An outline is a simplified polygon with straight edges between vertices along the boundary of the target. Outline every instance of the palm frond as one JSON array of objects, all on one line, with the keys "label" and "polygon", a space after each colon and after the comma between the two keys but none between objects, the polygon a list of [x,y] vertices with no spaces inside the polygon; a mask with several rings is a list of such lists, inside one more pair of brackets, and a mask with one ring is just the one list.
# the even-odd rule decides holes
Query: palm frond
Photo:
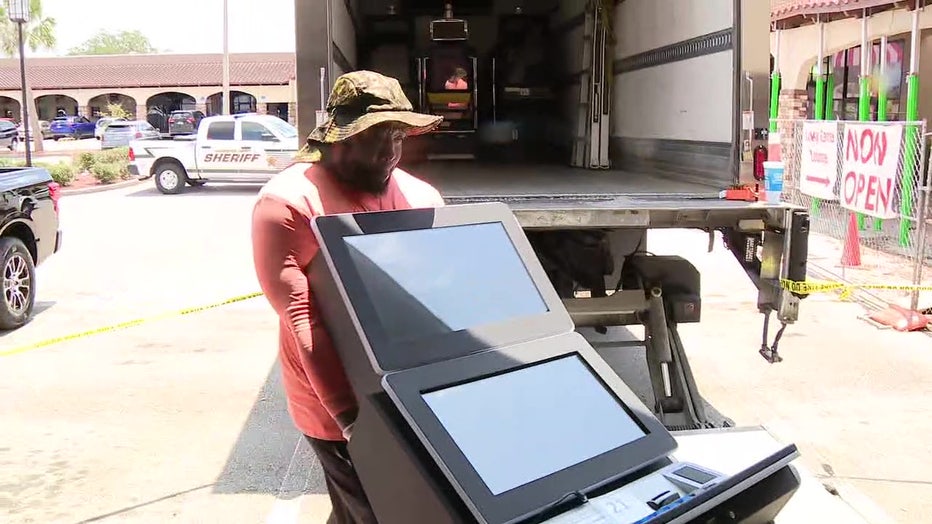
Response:
[{"label": "palm frond", "polygon": [[42,0],[30,0],[29,11],[31,19],[36,20],[41,19],[43,11],[42,6]]},{"label": "palm frond", "polygon": [[28,47],[34,52],[40,49],[54,49],[56,42],[56,38],[54,33],[56,22],[54,18],[47,18],[43,19],[39,19],[34,23],[30,22],[28,30]]}]

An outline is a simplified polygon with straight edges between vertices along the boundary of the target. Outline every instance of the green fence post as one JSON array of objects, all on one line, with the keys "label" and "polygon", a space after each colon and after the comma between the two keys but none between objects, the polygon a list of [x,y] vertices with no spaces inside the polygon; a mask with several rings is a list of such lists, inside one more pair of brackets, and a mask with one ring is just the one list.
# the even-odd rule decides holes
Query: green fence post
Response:
[{"label": "green fence post", "polygon": [[[819,26],[819,42],[818,61],[816,65],[815,101],[814,102],[814,120],[824,120],[825,116],[825,100],[826,76],[824,72],[825,62],[825,25],[821,21],[820,16],[817,15],[817,22]],[[814,217],[820,216],[820,199],[813,197],[811,201],[810,214]]]},{"label": "green fence post", "polygon": [[[861,121],[870,121],[870,80],[868,76],[862,74],[859,79],[859,115],[858,119]],[[857,223],[859,231],[865,229],[865,215],[861,213],[857,213]],[[864,54],[862,50],[861,57],[861,66],[863,69],[865,61]]]},{"label": "green fence post", "polygon": [[[902,172],[899,229],[899,245],[904,248],[909,245],[911,216],[913,212],[914,187],[917,155],[917,148],[920,143],[917,126],[908,124],[904,129],[907,134],[905,143],[904,162]],[[918,108],[919,98],[918,54],[919,36],[919,8],[915,7],[912,14],[912,25],[910,51],[910,72],[907,78],[907,95],[906,118],[907,122],[916,122],[919,118]]]},{"label": "green fence post", "polygon": [[[879,70],[877,121],[887,121],[888,99],[888,86],[886,81],[887,43],[887,35],[881,36],[879,59]],[[883,220],[875,218],[873,223],[875,231],[882,231],[883,227]]]},{"label": "green fence post", "polygon": [[[916,125],[907,125],[904,130],[907,134],[906,137],[901,185],[899,243],[900,247],[907,247],[909,243],[911,218],[913,211],[914,186],[917,155],[917,148],[920,142],[917,135],[918,129]],[[907,96],[906,121],[915,123],[919,118],[918,112],[919,96],[919,80],[918,73],[913,72],[907,78],[908,92]]]},{"label": "green fence post", "polygon": [[777,120],[779,113],[779,96],[781,84],[781,74],[775,70],[772,74],[771,79],[771,90],[770,113],[770,124],[769,129],[772,133],[778,131]]}]

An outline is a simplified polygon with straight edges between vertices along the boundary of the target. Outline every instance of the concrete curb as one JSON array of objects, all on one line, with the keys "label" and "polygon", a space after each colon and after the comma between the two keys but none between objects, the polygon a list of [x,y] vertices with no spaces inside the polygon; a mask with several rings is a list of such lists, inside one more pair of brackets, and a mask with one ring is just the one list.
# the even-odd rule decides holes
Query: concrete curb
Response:
[{"label": "concrete curb", "polygon": [[134,179],[112,184],[108,184],[89,187],[85,188],[74,189],[62,188],[62,196],[87,194],[100,192],[119,189],[129,187],[140,183],[143,179]]}]

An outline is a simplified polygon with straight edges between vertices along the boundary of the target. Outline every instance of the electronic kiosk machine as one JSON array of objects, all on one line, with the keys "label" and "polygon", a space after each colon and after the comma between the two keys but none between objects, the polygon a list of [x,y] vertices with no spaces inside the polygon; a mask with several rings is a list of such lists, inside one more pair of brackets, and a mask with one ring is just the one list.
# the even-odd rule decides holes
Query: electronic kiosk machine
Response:
[{"label": "electronic kiosk machine", "polygon": [[[798,454],[794,445],[774,447],[726,473],[707,466],[700,455],[681,462],[674,458],[678,441],[578,332],[511,211],[503,204],[493,203],[315,217],[312,226],[322,249],[309,268],[317,307],[325,320],[360,406],[348,449],[380,524],[504,523],[770,522],[798,488],[799,479],[790,463]],[[718,452],[729,455],[729,445],[723,442]]]}]

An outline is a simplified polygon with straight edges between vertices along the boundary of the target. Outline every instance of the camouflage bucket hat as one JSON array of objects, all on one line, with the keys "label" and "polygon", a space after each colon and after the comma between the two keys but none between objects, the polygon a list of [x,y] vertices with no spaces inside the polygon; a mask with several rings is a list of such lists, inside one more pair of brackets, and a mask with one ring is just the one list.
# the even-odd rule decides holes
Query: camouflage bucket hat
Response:
[{"label": "camouflage bucket hat", "polygon": [[388,122],[400,124],[407,132],[409,136],[424,134],[436,128],[442,122],[442,117],[414,112],[412,105],[406,96],[397,80],[372,71],[354,71],[341,76],[336,80],[327,104],[328,120],[311,132],[308,137],[308,142],[332,143],[344,140],[373,126]]}]

